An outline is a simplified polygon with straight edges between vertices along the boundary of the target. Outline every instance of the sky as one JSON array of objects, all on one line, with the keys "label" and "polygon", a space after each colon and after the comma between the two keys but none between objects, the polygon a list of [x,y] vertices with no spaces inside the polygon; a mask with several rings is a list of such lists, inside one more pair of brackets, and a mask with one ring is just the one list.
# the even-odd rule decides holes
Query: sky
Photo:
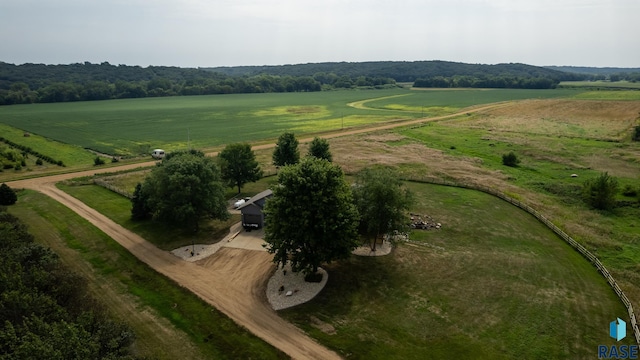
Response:
[{"label": "sky", "polygon": [[252,65],[276,65],[327,62],[395,61],[439,60],[482,64],[523,63],[541,66],[558,65],[602,67],[640,67],[640,0],[168,0],[0,0],[0,61],[16,64],[30,63],[65,64],[84,62],[150,66],[206,67]]}]

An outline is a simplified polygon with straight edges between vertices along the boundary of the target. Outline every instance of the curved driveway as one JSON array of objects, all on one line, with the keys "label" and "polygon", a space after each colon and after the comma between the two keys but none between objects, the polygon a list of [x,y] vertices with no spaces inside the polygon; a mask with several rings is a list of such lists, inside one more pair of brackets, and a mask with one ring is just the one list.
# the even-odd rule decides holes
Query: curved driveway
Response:
[{"label": "curved driveway", "polygon": [[[55,187],[55,182],[82,176],[89,176],[99,173],[127,170],[152,165],[156,162],[149,162],[112,167],[10,182],[7,184],[14,188],[27,188],[39,191],[70,208],[126,248],[139,259],[160,273],[175,281],[224,313],[240,325],[295,359],[339,359],[338,354],[326,348],[310,338],[299,329],[281,318],[267,304],[264,293],[267,280],[273,270],[272,256],[263,251],[255,251],[224,248],[209,258],[195,263],[187,262],[159,249],[139,236],[117,224],[80,201]],[[323,137],[327,138],[358,134],[448,118],[457,116],[468,111],[461,112],[441,117],[419,119],[345,131],[330,133]],[[276,144],[265,144],[253,147],[256,149],[269,149]],[[495,104],[470,110],[479,111],[502,105]],[[312,140],[308,138],[299,141],[306,142]]]}]

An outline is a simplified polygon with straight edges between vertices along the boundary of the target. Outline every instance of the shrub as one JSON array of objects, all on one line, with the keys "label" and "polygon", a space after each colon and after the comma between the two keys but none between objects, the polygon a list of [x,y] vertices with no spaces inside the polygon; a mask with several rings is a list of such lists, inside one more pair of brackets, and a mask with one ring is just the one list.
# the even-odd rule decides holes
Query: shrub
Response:
[{"label": "shrub", "polygon": [[15,170],[18,171],[22,169],[22,166],[20,164],[16,164],[14,167]]},{"label": "shrub", "polygon": [[17,196],[15,192],[9,186],[4,183],[0,186],[0,205],[10,205],[15,204],[17,200]]},{"label": "shrub", "polygon": [[39,166],[43,165],[43,162],[41,158],[38,158],[35,163],[37,165],[41,165]]},{"label": "shrub", "polygon": [[616,203],[615,197],[618,190],[618,182],[616,178],[609,176],[607,172],[603,172],[596,179],[589,179],[584,182],[582,192],[584,201],[594,208],[602,210],[610,210],[614,208]]},{"label": "shrub", "polygon": [[96,158],[94,160],[94,166],[97,166],[105,164],[105,162],[100,156],[96,156]]},{"label": "shrub", "polygon": [[634,141],[640,141],[640,125],[639,125],[635,127],[635,130],[632,139]]},{"label": "shrub", "polygon": [[631,197],[636,197],[638,194],[638,190],[632,186],[630,185],[626,185],[623,189],[622,193],[624,196]]},{"label": "shrub", "polygon": [[520,162],[520,161],[517,156],[514,152],[510,152],[507,154],[503,154],[502,157],[502,161],[503,165],[512,167],[516,167]]}]

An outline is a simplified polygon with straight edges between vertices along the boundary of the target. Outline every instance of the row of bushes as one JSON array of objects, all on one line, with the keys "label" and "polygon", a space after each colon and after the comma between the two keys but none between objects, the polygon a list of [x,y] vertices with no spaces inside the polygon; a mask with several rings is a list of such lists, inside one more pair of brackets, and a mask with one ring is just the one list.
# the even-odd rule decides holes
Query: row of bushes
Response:
[{"label": "row of bushes", "polygon": [[7,139],[0,137],[0,142],[3,142],[26,153],[33,155],[40,159],[49,163],[63,167],[65,167],[63,161],[55,159],[47,155],[41,154],[27,146],[19,144]]}]

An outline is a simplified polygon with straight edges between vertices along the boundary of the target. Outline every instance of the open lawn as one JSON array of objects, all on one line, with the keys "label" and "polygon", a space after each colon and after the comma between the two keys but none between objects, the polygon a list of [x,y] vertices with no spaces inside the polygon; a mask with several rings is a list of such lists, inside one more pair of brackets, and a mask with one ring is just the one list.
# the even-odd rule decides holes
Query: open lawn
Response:
[{"label": "open lawn", "polygon": [[497,198],[471,190],[415,183],[408,183],[417,200],[410,210],[415,213],[430,215],[444,226],[441,230],[413,231],[410,243],[402,243],[391,255],[377,258],[352,257],[349,261],[328,266],[329,283],[319,296],[307,304],[280,313],[349,359],[443,359],[466,358],[487,359],[516,358],[539,359],[564,358],[595,358],[598,344],[614,344],[614,340],[608,338],[608,325],[611,320],[626,314],[626,309],[593,266],[532,216]]},{"label": "open lawn", "polygon": [[93,293],[116,317],[130,325],[138,336],[134,345],[137,355],[149,359],[236,359],[240,358],[269,359],[283,358],[282,354],[238,325],[191,293],[151,269],[110,238],[70,210],[52,199],[33,191],[21,191],[18,203],[8,208],[9,212],[21,218],[38,241],[50,247],[59,254],[65,263],[86,278]]}]

